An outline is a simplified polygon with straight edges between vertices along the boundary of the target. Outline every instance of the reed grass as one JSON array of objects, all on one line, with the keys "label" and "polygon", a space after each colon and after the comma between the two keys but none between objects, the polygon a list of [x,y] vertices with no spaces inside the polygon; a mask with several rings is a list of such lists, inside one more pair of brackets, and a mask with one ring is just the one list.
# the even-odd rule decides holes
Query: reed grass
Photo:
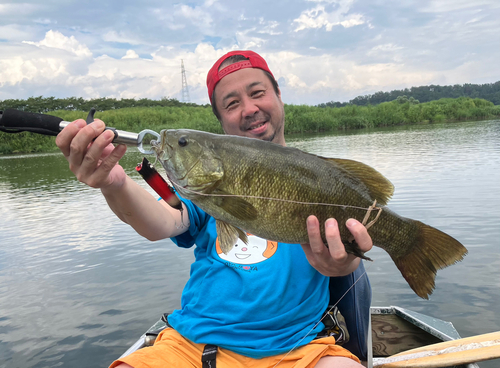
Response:
[{"label": "reed grass", "polygon": [[[412,99],[398,97],[396,100],[375,105],[362,106],[350,105],[343,107],[323,107],[303,105],[285,105],[285,134],[342,130],[392,126],[407,124],[428,123],[495,118],[500,117],[500,106],[483,99],[463,97],[454,99],[448,98],[422,103]],[[101,119],[109,126],[122,130],[136,132],[146,129],[156,130],[186,128],[218,133],[223,133],[220,124],[213,114],[210,106],[169,106],[167,107],[136,107],[108,110],[97,113],[95,117]],[[0,154],[46,152],[57,151],[54,138],[30,133],[9,134],[0,132]],[[68,122],[81,118],[85,119],[89,112],[58,110],[47,113],[60,117]]]}]

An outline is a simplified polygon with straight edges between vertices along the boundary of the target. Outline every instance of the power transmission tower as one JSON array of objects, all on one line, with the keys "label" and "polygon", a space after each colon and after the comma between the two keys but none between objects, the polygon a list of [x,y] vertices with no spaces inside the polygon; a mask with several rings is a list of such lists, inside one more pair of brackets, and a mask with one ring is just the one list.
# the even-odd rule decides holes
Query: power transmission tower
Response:
[{"label": "power transmission tower", "polygon": [[182,84],[182,102],[186,102],[189,103],[190,101],[188,88],[185,70],[183,61],[181,58],[181,64]]}]

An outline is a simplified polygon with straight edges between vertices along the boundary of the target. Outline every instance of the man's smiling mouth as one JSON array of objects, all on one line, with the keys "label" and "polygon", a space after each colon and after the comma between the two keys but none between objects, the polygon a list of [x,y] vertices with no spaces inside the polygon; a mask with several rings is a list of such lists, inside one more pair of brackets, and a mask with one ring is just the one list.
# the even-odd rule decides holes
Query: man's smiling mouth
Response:
[{"label": "man's smiling mouth", "polygon": [[248,130],[252,130],[262,127],[265,123],[266,125],[266,122],[262,122],[262,123],[249,127]]}]

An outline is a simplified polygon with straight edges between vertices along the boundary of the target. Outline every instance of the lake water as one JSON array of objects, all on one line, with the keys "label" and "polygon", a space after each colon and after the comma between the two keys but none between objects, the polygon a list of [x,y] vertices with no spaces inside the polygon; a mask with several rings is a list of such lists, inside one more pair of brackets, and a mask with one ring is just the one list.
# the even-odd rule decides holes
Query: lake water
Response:
[{"label": "lake water", "polygon": [[[69,171],[66,160],[61,154],[0,156],[0,367],[83,367],[106,366],[121,354],[165,312],[177,308],[193,257],[191,250],[179,249],[169,240],[152,243],[142,238],[115,217],[98,190],[89,188],[77,181]],[[375,262],[366,264],[373,289],[373,306],[397,305],[452,322],[463,337],[500,330],[500,120],[492,121],[417,126],[351,132],[343,134],[286,137],[289,145],[324,156],[354,159],[373,166],[393,182],[396,189],[389,206],[401,215],[420,220],[440,229],[461,241],[470,250],[464,261],[438,272],[435,290],[429,301],[421,299],[414,294],[384,251],[376,247],[368,254]],[[136,164],[142,160],[139,153],[130,151],[120,163],[144,187],[148,187],[135,171]],[[500,361],[480,363],[481,367],[495,368]]]}]

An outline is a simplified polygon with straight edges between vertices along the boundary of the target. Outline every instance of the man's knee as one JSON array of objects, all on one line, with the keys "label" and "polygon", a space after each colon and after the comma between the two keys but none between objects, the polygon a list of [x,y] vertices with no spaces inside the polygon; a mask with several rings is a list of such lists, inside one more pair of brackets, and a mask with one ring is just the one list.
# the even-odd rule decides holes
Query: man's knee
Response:
[{"label": "man's knee", "polygon": [[315,366],[315,368],[364,368],[363,366],[352,359],[344,357],[327,356],[321,358]]},{"label": "man's knee", "polygon": [[113,368],[133,368],[133,367],[125,363],[122,363],[118,365]]}]

